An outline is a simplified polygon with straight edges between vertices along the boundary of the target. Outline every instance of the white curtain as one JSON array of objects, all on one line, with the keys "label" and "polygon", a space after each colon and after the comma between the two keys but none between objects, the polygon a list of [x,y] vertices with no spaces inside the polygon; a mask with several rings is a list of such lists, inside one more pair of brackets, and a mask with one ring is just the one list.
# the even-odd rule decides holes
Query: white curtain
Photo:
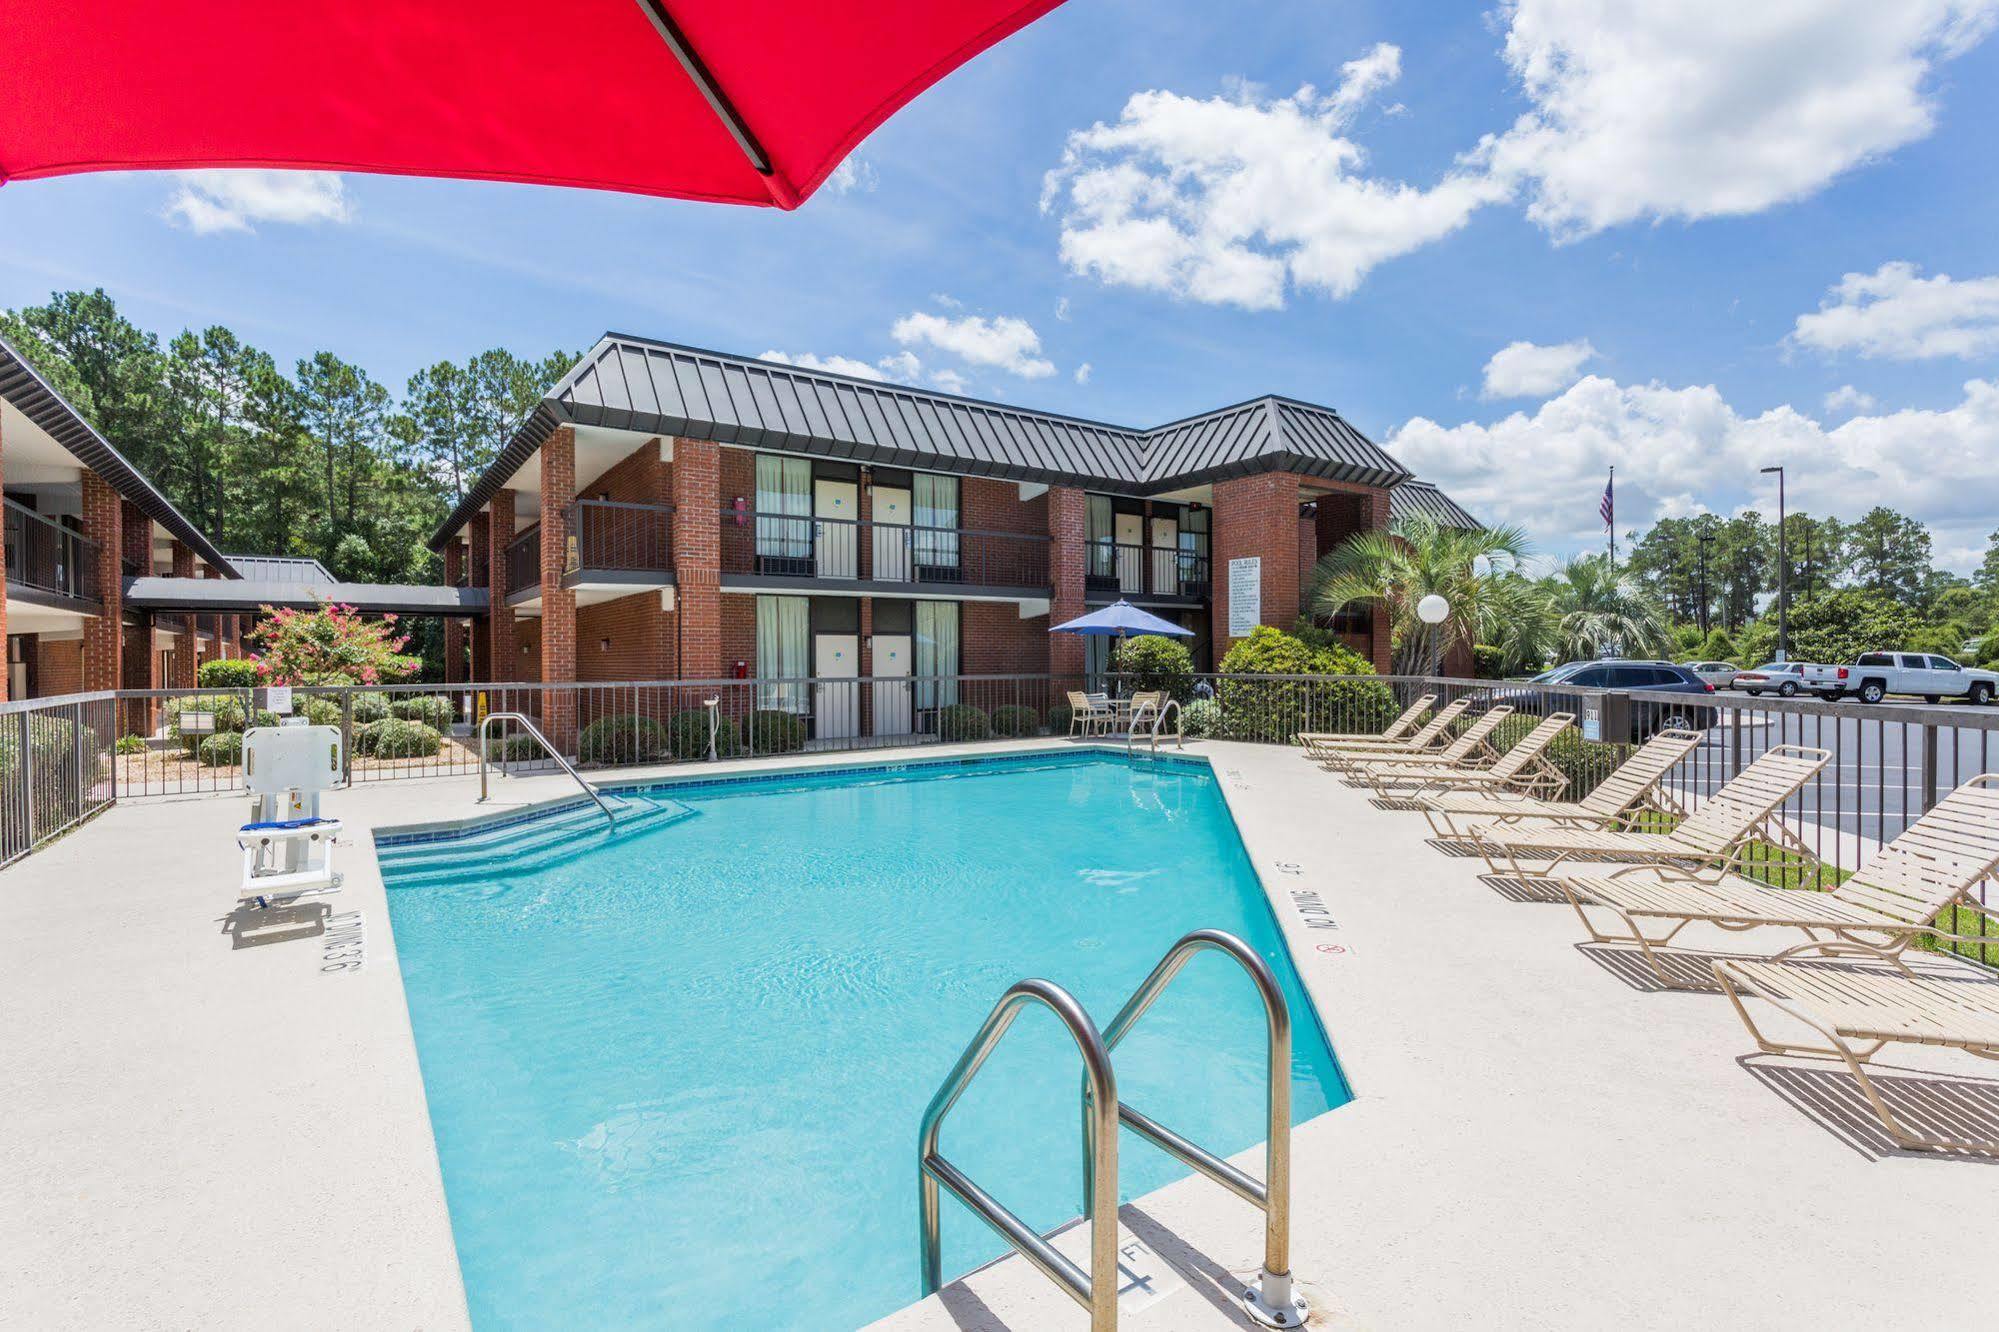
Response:
[{"label": "white curtain", "polygon": [[1088,555],[1087,574],[1094,577],[1111,579],[1116,573],[1112,501],[1108,496],[1087,496],[1087,519],[1086,536]]},{"label": "white curtain", "polygon": [[812,472],[810,460],[759,454],[755,460],[757,531],[757,555],[768,558],[807,559],[811,557]]},{"label": "white curtain", "polygon": [[957,703],[960,654],[959,606],[956,602],[918,601],[915,605],[915,672],[918,677],[917,701],[919,709],[929,709]]},{"label": "white curtain", "polygon": [[801,683],[773,684],[772,680],[798,681],[808,676],[809,606],[808,598],[761,596],[756,599],[758,707],[801,713],[807,712],[807,686]]},{"label": "white curtain", "polygon": [[958,479],[954,477],[918,474],[913,478],[912,507],[916,561],[919,565],[938,568],[954,568],[959,564],[958,531],[960,516]]}]

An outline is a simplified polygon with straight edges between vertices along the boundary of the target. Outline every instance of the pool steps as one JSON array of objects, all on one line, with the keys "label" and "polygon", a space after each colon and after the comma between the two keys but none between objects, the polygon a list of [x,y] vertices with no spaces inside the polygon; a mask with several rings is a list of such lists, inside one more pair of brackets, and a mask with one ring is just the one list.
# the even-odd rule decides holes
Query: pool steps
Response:
[{"label": "pool steps", "polygon": [[392,889],[432,888],[536,872],[590,849],[695,817],[698,811],[680,801],[657,796],[614,793],[611,802],[617,821],[609,826],[594,807],[580,804],[525,824],[515,823],[469,831],[462,837],[378,846],[378,857],[386,880]]}]

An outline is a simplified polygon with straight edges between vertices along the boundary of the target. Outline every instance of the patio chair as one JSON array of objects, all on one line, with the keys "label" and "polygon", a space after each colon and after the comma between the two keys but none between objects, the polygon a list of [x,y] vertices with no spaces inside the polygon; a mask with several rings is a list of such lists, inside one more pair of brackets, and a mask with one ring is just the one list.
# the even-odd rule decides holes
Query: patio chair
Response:
[{"label": "patio chair", "polygon": [[[1725,867],[1739,847],[1767,826],[1777,811],[1829,762],[1829,750],[1788,744],[1772,747],[1706,799],[1671,831],[1661,833],[1565,826],[1481,825],[1468,828],[1464,836],[1494,871],[1522,878],[1548,878],[1563,863],[1581,855],[1644,864],[1686,863],[1706,867]],[[1547,859],[1548,864],[1530,873],[1521,863],[1523,859]]]},{"label": "patio chair", "polygon": [[1149,712],[1155,714],[1164,707],[1168,694],[1163,690],[1134,692],[1124,705],[1124,719],[1129,723],[1134,722],[1143,714]]},{"label": "patio chair", "polygon": [[1413,771],[1439,767],[1455,769],[1489,766],[1501,756],[1491,743],[1491,735],[1515,710],[1509,705],[1495,705],[1475,719],[1443,749],[1432,753],[1330,754],[1325,767],[1363,780],[1372,771],[1389,771],[1406,768]]},{"label": "patio chair", "polygon": [[1071,714],[1070,738],[1080,734],[1085,738],[1099,734],[1108,734],[1116,713],[1105,696],[1092,696],[1080,691],[1066,691]]},{"label": "patio chair", "polygon": [[[1919,934],[1977,942],[1991,936],[1968,936],[1937,929],[1938,918],[1952,906],[1999,921],[1999,915],[1971,896],[1972,888],[1999,869],[1999,773],[1971,778],[1874,853],[1853,876],[1828,891],[1774,887],[1733,875],[1709,883],[1670,869],[1656,870],[1650,881],[1624,877],[1628,870],[1603,877],[1564,877],[1557,880],[1595,943],[1637,944],[1654,973],[1668,986],[1677,986],[1654,949],[1668,945],[1687,925],[1700,920],[1736,931],[1771,925],[1800,929],[1809,941],[1777,955],[1862,956],[1900,965],[1899,956]],[[1604,933],[1591,919],[1590,908],[1611,912],[1623,922],[1625,934]],[[1639,922],[1674,922],[1662,936],[1647,936]]]},{"label": "patio chair", "polygon": [[1376,765],[1363,768],[1363,774],[1383,799],[1391,798],[1391,788],[1416,787],[1410,795],[1453,790],[1500,789],[1528,796],[1558,796],[1567,785],[1568,777],[1546,760],[1546,751],[1557,736],[1576,720],[1574,714],[1557,712],[1542,720],[1487,767],[1405,764],[1394,766]]},{"label": "patio chair", "polygon": [[1446,705],[1418,730],[1402,739],[1386,740],[1378,736],[1333,737],[1319,741],[1311,756],[1323,766],[1329,766],[1336,759],[1396,753],[1425,754],[1434,759],[1436,750],[1451,742],[1450,728],[1471,705],[1471,698],[1463,698]]},{"label": "patio chair", "polygon": [[1336,748],[1345,743],[1371,741],[1391,744],[1400,741],[1413,732],[1420,720],[1435,703],[1436,694],[1426,693],[1417,698],[1406,710],[1377,735],[1369,736],[1327,732],[1300,732],[1293,738],[1303,747],[1305,757],[1316,760],[1321,746]]},{"label": "patio chair", "polygon": [[1419,792],[1397,800],[1422,813],[1440,839],[1459,840],[1465,835],[1459,820],[1490,817],[1497,828],[1527,820],[1544,820],[1596,828],[1612,828],[1629,822],[1641,812],[1655,811],[1677,815],[1683,812],[1660,791],[1667,773],[1703,743],[1702,732],[1669,728],[1656,734],[1578,801],[1541,800],[1503,790],[1470,791],[1429,796]]},{"label": "patio chair", "polygon": [[[1945,1137],[1911,1131],[1898,1120],[1863,1066],[1886,1045],[1897,1042],[1955,1048],[1986,1059],[1999,1059],[1999,978],[1977,975],[1967,968],[1961,978],[1834,963],[1721,959],[1712,963],[1713,974],[1761,1051],[1772,1054],[1826,1056],[1843,1060],[1890,1138],[1903,1148],[1999,1154],[1999,1138]],[[1821,1046],[1772,1039],[1756,1023],[1743,999],[1758,998],[1818,1033],[1827,1043]],[[1951,1114],[1956,1123],[1975,1122],[1969,1115]]]}]

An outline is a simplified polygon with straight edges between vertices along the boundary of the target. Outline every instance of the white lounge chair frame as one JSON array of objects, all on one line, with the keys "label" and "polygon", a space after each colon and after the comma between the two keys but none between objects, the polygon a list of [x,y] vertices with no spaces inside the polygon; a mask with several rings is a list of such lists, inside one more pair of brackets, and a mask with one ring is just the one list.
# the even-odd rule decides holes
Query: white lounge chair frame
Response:
[{"label": "white lounge chair frame", "polygon": [[1574,714],[1559,711],[1543,719],[1487,767],[1404,766],[1396,769],[1369,770],[1368,775],[1383,799],[1390,798],[1390,787],[1414,786],[1416,790],[1392,798],[1420,798],[1427,793],[1481,789],[1507,790],[1522,796],[1553,798],[1567,787],[1568,777],[1547,760],[1546,752],[1555,739],[1576,720]]},{"label": "white lounge chair frame", "polygon": [[1303,747],[1305,757],[1317,761],[1320,748],[1336,748],[1345,743],[1371,741],[1387,744],[1397,743],[1412,733],[1422,719],[1436,703],[1435,693],[1425,693],[1417,698],[1406,710],[1377,735],[1365,735],[1331,732],[1300,732],[1293,738]]},{"label": "white lounge chair frame", "polygon": [[1539,800],[1503,791],[1406,797],[1408,803],[1422,812],[1439,838],[1456,841],[1467,835],[1459,819],[1489,818],[1493,827],[1514,827],[1524,820],[1539,820],[1584,827],[1611,828],[1624,825],[1643,812],[1658,812],[1678,817],[1686,811],[1662,789],[1667,774],[1703,742],[1703,733],[1684,729],[1667,729],[1657,733],[1579,801],[1565,802]]}]

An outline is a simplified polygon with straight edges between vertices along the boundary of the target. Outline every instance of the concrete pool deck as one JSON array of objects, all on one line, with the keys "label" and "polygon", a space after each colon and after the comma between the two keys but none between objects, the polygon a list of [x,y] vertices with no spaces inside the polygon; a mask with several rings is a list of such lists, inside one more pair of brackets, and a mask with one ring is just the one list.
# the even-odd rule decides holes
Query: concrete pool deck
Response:
[{"label": "concrete pool deck", "polygon": [[[1974,1326],[1982,1303],[1957,1282],[1959,1237],[1999,1234],[1999,1162],[1895,1151],[1829,1064],[1740,1058],[1753,1048],[1726,1002],[1713,994],[1657,993],[1627,956],[1578,947],[1581,929],[1566,907],[1517,900],[1480,879],[1481,863],[1438,852],[1418,816],[1387,813],[1285,748],[1216,743],[1188,748],[1208,755],[1358,1098],[1295,1133],[1293,1267],[1328,1327],[1463,1328]],[[0,875],[0,924],[12,948],[0,980],[5,1025],[0,1147],[0,1327],[460,1328],[467,1319],[370,829],[473,815],[476,777],[359,785],[330,799],[350,830],[340,852],[348,883],[328,904],[364,919],[365,969],[332,972],[352,942],[336,934],[234,949],[222,925],[234,898],[240,798],[131,801]],[[1218,1286],[1261,1256],[1261,1216],[1212,1185],[1193,1178],[1126,1207],[1126,1228],[1155,1255],[1155,1293],[1128,1303],[1123,1324],[1139,1330],[1242,1326]],[[882,1322],[890,1329],[1082,1329],[1083,1313],[1035,1271],[1007,1259]],[[1999,1121],[1999,1085],[1966,1056],[1884,1052],[1908,1101],[1948,1096],[1948,1113],[1989,1126]],[[574,794],[559,775],[500,780],[487,811]],[[947,756],[932,747],[801,757],[787,768]],[[1796,936],[1773,932],[1682,939],[1720,952],[1773,951]],[[769,772],[770,762],[704,768]],[[965,746],[969,754],[1038,746]]]}]

